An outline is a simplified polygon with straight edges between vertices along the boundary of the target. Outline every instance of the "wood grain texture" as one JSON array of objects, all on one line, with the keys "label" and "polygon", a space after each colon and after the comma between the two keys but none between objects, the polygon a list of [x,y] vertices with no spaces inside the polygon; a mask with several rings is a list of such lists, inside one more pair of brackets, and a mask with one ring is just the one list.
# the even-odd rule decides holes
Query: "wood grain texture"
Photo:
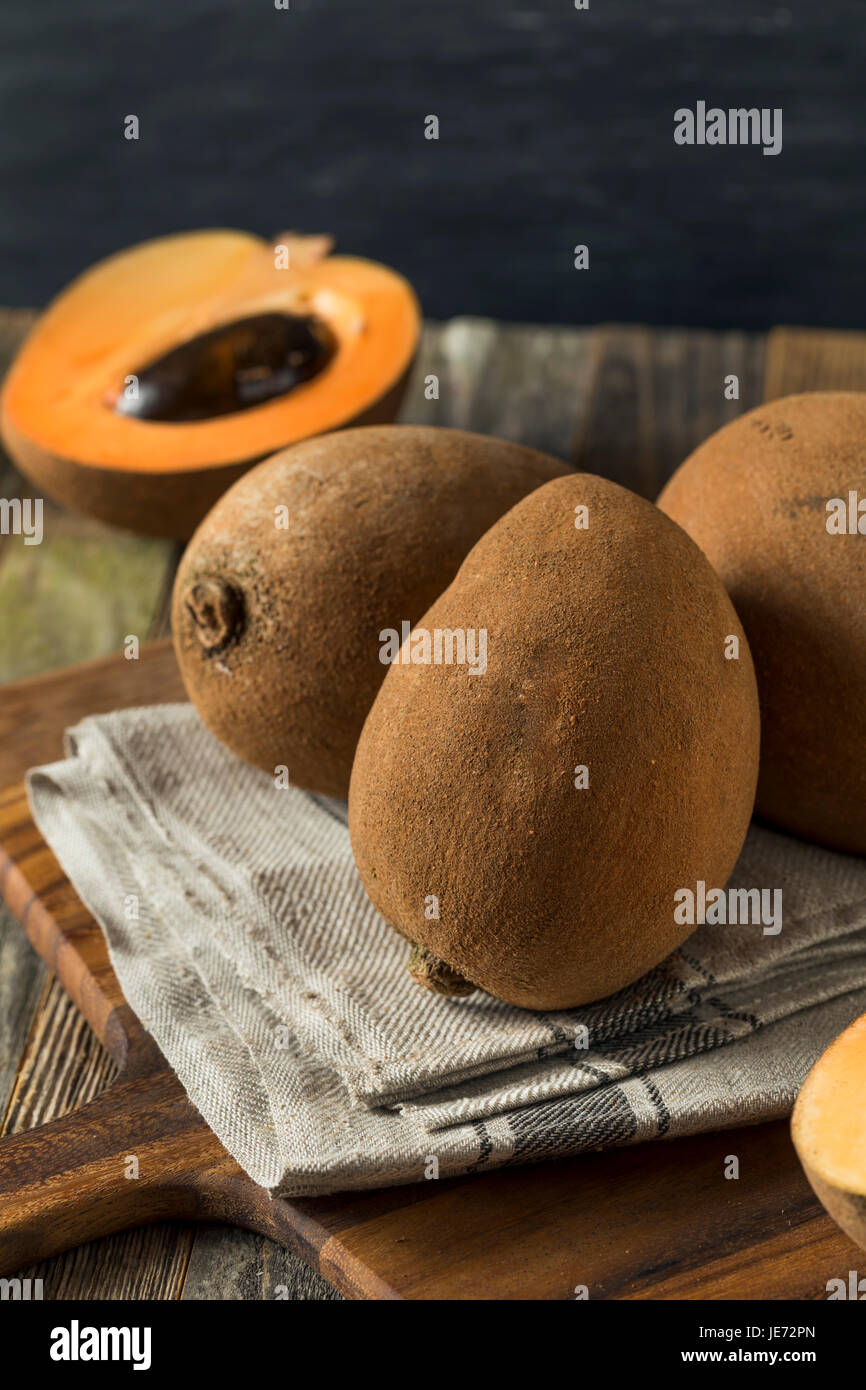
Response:
[{"label": "wood grain texture", "polygon": [[[612,326],[595,331],[592,340],[593,362],[592,388],[576,432],[571,453],[578,467],[603,475],[654,501],[672,472],[707,435],[760,402],[763,388],[765,339],[762,335],[674,330],[651,330],[639,327]],[[725,385],[728,376],[737,376],[739,399],[726,400]]]},{"label": "wood grain texture", "polygon": [[46,973],[40,958],[31,949],[16,920],[4,905],[0,904],[0,1134],[3,1130],[3,1119],[21,1069],[29,1034],[43,995]]},{"label": "wood grain texture", "polygon": [[[21,1133],[50,1120],[77,1111],[104,1091],[117,1074],[117,1067],[57,979],[49,974],[18,1073],[17,1084],[4,1118],[2,1133]],[[138,1298],[165,1297],[183,1281],[197,1228],[174,1223],[160,1227],[133,1228],[94,1244],[74,1247],[57,1259],[41,1261],[20,1271],[23,1277],[42,1279],[46,1297],[52,1300],[75,1298]],[[43,963],[28,945],[30,959]],[[16,935],[27,942],[16,920]]]},{"label": "wood grain texture", "polygon": [[427,401],[416,396],[407,403],[407,420],[494,434],[568,460],[575,430],[590,399],[594,370],[594,330],[506,325],[483,319],[458,318],[438,327],[433,340],[432,360],[426,370],[438,375],[439,400]]},{"label": "wood grain texture", "polygon": [[40,545],[28,545],[22,536],[7,537],[0,569],[0,604],[5,628],[0,679],[11,680],[118,650],[128,635],[144,641],[153,633],[174,551],[171,544],[104,530],[98,523],[62,512],[46,500],[44,507],[44,539]]},{"label": "wood grain texture", "polygon": [[[0,904],[0,1117],[6,1117],[0,1124],[0,1133],[8,1123],[8,1107],[22,1069],[28,1037],[46,988],[46,970],[40,958],[33,953],[11,913]],[[0,378],[4,375],[15,353],[35,318],[31,309],[0,310]],[[0,444],[0,496],[10,499],[20,496],[25,484]],[[20,727],[11,727],[0,733],[0,759],[5,748],[23,736]],[[0,533],[0,566],[9,538]],[[71,1005],[61,989],[64,1010],[69,1012]],[[4,706],[0,696],[0,722],[3,718]],[[10,780],[0,777],[0,785]],[[75,1017],[74,1009],[69,1015],[71,1020]],[[0,641],[0,661],[3,645]]]},{"label": "wood grain texture", "polygon": [[[166,638],[146,645],[138,661],[125,661],[121,667],[115,654],[78,666],[74,688],[70,690],[65,669],[39,678],[38,698],[30,699],[34,689],[31,681],[11,683],[3,688],[0,703],[0,787],[21,780],[27,770],[38,763],[55,760],[63,756],[63,730],[84,717],[127,705],[175,702],[186,698],[170,639]],[[126,685],[128,698],[123,697]]]},{"label": "wood grain texture", "polygon": [[284,1246],[252,1231],[199,1223],[185,1275],[181,1297],[185,1301],[205,1299],[252,1301],[279,1300],[304,1301],[342,1301],[343,1296],[308,1264]]},{"label": "wood grain texture", "polygon": [[866,391],[866,334],[845,331],[833,332],[791,327],[777,327],[769,334],[764,394],[766,400],[800,392],[826,390]]},{"label": "wood grain texture", "polygon": [[[409,1299],[572,1299],[578,1286],[587,1286],[591,1299],[702,1298],[821,1298],[827,1280],[857,1257],[853,1245],[820,1214],[793,1157],[786,1123],[779,1123],[545,1165],[532,1171],[503,1170],[465,1186],[445,1187],[401,1213],[376,1214],[338,1233],[320,1254],[322,1270],[345,1285],[349,1275],[347,1258],[387,1273],[382,1285]],[[740,1179],[725,1179],[725,1162],[731,1154],[740,1158]]]}]

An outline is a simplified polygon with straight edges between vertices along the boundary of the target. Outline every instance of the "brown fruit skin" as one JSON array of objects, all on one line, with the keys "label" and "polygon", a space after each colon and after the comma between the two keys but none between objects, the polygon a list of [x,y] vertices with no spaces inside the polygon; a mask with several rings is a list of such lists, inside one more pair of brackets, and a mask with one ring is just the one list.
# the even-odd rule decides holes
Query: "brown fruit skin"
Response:
[{"label": "brown fruit skin", "polygon": [[826,502],[838,496],[847,502],[849,488],[866,498],[866,394],[837,392],[805,394],[777,400],[744,415],[712,436],[686,460],[661,493],[657,504],[692,536],[720,575],[746,630],[755,663],[762,714],[762,743],[757,810],[782,828],[837,849],[866,853],[866,536],[828,534]]},{"label": "brown fruit skin", "polygon": [[[285,764],[293,784],[328,795],[346,797],[357,738],[387,668],[380,660],[380,631],[416,620],[451,580],[470,548],[488,527],[531,490],[571,470],[564,463],[519,445],[451,429],[394,426],[346,430],[301,442],[265,461],[233,485],[198,528],[181,562],[174,587],[172,621],[176,651],[187,693],[207,726],[237,754],[270,773]],[[216,584],[241,597],[242,624],[227,643],[203,622],[203,610]],[[275,507],[288,507],[289,530],[275,527]]]},{"label": "brown fruit skin", "polygon": [[[359,740],[349,796],[349,825],[357,867],[372,902],[391,925],[492,995],[514,1004],[537,1009],[567,1008],[599,999],[629,984],[671,952],[693,929],[674,922],[675,890],[704,881],[722,888],[742,847],[753,805],[759,737],[756,687],[747,644],[725,590],[696,546],[652,504],[601,478],[578,474],[551,482],[513,508],[474,546],[453,582],[418,624],[425,628],[485,628],[488,633],[488,671],[472,676],[465,665],[392,665]],[[727,635],[740,636],[739,660],[724,659]],[[574,507],[589,506],[589,528],[575,530]],[[589,788],[573,786],[578,764],[589,767]],[[439,897],[439,920],[425,917],[425,898]]]},{"label": "brown fruit skin", "polygon": [[815,1194],[827,1213],[846,1235],[862,1249],[866,1251],[866,1197],[856,1193],[848,1193],[825,1182],[806,1162],[801,1160],[804,1173]]}]

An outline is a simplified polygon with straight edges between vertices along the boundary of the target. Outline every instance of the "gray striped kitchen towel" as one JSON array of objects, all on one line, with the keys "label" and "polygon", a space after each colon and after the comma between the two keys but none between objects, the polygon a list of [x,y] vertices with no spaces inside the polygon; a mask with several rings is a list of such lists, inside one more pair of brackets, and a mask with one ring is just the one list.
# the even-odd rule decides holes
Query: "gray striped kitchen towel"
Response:
[{"label": "gray striped kitchen towel", "polygon": [[866,1006],[866,864],[753,825],[731,885],[783,891],[783,929],[769,934],[759,925],[700,926],[680,951],[631,987],[594,1006],[550,1013],[518,1009],[480,993],[451,1000],[422,991],[406,973],[407,945],[369,905],[354,868],[343,806],[278,784],[222,748],[185,704],[131,710],[85,720],[67,734],[67,759],[30,773],[30,800],[37,823],[83,901],[101,924],[123,992],[176,1071],[194,1104],[244,1169],[270,1191],[293,1195],[412,1182],[436,1172],[443,1176],[757,1121],[785,1114],[816,1055]]}]

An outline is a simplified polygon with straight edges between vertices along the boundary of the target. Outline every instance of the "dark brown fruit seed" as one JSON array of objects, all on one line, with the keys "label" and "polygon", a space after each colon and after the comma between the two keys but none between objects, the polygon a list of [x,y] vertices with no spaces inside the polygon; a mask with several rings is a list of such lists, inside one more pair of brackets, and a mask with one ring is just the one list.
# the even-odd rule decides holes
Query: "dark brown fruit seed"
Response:
[{"label": "dark brown fruit seed", "polygon": [[151,421],[186,422],[211,419],[245,410],[286,394],[319,374],[328,365],[336,349],[330,330],[319,319],[280,313],[253,316],[221,326],[182,343],[134,374],[139,384],[135,398],[121,394],[114,408],[120,413]]}]

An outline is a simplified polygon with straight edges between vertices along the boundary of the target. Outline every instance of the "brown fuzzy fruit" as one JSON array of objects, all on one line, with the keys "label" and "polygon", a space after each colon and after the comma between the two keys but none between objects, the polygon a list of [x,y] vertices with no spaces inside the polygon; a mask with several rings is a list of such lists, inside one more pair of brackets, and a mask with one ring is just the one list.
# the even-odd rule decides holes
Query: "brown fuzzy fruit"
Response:
[{"label": "brown fuzzy fruit", "polygon": [[448,429],[389,426],[348,430],[306,441],[274,456],[244,476],[220,500],[198,528],[182,560],[175,583],[172,620],[177,654],[188,695],[211,730],[237,754],[271,773],[284,764],[293,784],[337,797],[347,795],[352,758],[363,722],[388,667],[380,661],[381,631],[414,622],[450,582],[468,551],[485,530],[528,492],[571,470],[563,463],[514,443]]},{"label": "brown fuzzy fruit", "polygon": [[762,717],[762,743],[757,810],[783,828],[838,849],[866,853],[866,535],[855,530],[832,535],[827,502],[838,499],[836,511],[847,526],[853,492],[862,507],[859,525],[866,532],[866,393],[808,393],[778,400],[748,413],[713,435],[687,459],[663,490],[658,503],[703,549],[728,590],[749,638],[756,669]]},{"label": "brown fuzzy fruit", "polygon": [[[675,922],[675,891],[703,880],[721,889],[732,870],[748,828],[757,773],[758,705],[749,649],[725,590],[695,544],[653,505],[605,479],[579,473],[550,483],[519,503],[478,542],[386,677],[359,740],[350,791],[349,820],[354,854],[366,891],[387,921],[415,944],[413,974],[442,993],[455,975],[513,1004],[544,1010],[581,1005],[628,985],[673,950],[692,929]],[[407,660],[443,629],[487,631],[487,667]],[[730,636],[739,638],[739,659],[725,658]]]},{"label": "brown fuzzy fruit", "polygon": [[792,1136],[797,1153],[809,1182],[828,1213],[857,1244],[866,1250],[866,1018],[866,1014],[852,1024],[822,1055],[807,1077],[799,1094],[792,1117]]}]

